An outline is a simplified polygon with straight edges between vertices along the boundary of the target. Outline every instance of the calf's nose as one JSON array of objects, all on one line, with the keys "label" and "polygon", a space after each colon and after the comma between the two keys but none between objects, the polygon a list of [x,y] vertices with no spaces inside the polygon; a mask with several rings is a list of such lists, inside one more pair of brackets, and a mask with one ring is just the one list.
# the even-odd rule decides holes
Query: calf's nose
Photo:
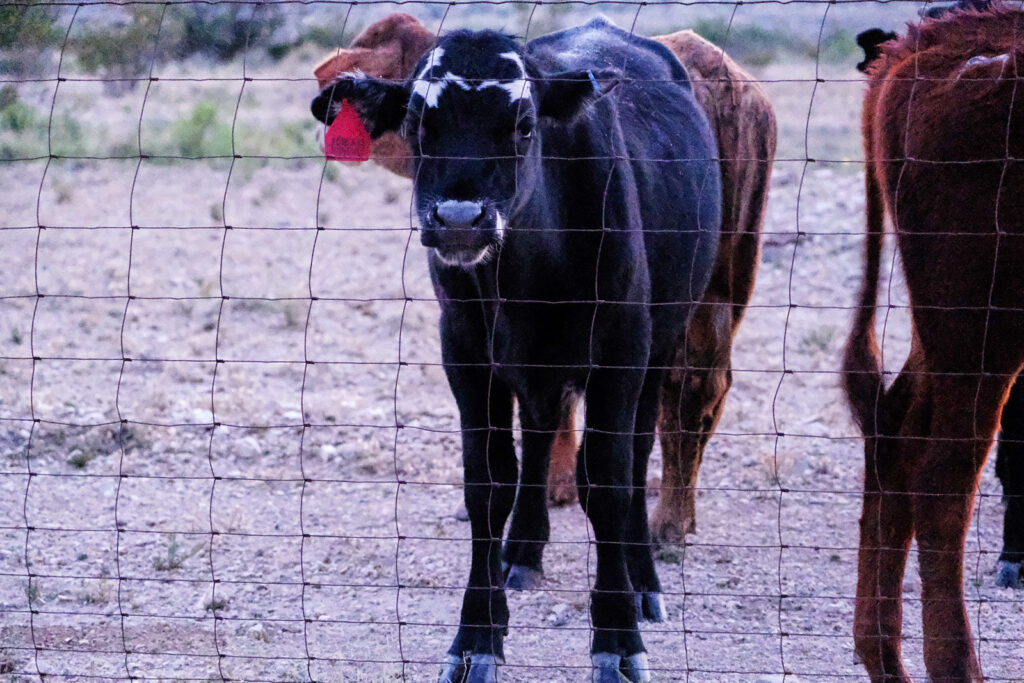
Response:
[{"label": "calf's nose", "polygon": [[477,226],[485,215],[482,205],[478,202],[449,200],[438,203],[434,210],[434,215],[439,224],[446,229],[463,230],[471,229]]}]

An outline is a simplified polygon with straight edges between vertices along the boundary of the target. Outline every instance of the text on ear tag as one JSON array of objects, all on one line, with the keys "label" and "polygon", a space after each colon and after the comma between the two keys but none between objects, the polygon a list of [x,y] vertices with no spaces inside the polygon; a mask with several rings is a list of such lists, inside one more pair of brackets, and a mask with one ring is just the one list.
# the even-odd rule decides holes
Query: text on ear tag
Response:
[{"label": "text on ear tag", "polygon": [[347,100],[342,100],[341,108],[337,116],[326,132],[324,140],[324,149],[326,158],[332,160],[354,162],[364,162],[370,158],[370,136],[354,108]]}]

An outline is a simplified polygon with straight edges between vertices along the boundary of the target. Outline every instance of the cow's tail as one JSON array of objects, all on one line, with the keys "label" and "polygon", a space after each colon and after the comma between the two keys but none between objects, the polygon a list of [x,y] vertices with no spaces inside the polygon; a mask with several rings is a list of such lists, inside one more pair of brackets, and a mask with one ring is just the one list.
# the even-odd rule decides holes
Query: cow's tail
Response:
[{"label": "cow's tail", "polygon": [[884,389],[880,351],[875,332],[875,316],[884,228],[885,207],[883,193],[872,164],[868,164],[866,171],[866,186],[867,194],[866,211],[865,264],[864,275],[857,301],[852,330],[848,339],[843,360],[843,383],[846,395],[855,419],[864,435],[871,436],[878,434],[879,413]]}]

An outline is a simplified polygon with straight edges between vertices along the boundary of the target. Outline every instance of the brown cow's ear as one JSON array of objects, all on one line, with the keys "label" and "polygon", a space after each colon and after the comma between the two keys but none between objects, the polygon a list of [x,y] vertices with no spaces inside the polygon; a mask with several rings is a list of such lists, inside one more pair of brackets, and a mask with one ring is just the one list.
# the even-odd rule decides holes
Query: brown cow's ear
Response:
[{"label": "brown cow's ear", "polygon": [[437,37],[435,33],[428,30],[418,22],[404,25],[400,33],[402,68],[404,77],[411,75],[415,67],[421,58],[435,46]]},{"label": "brown cow's ear", "polygon": [[398,131],[404,118],[410,95],[408,88],[404,85],[362,76],[341,78],[324,88],[311,102],[311,112],[315,118],[325,124],[330,125],[339,113],[342,102],[346,100],[354,106],[362,121],[370,133],[371,138],[376,139],[385,133],[391,131]]},{"label": "brown cow's ear", "polygon": [[557,122],[570,122],[586,110],[589,105],[615,88],[621,80],[621,73],[611,68],[601,70],[578,70],[558,73],[546,76],[538,82],[540,97],[538,105],[538,113],[540,117]]},{"label": "brown cow's ear", "polygon": [[377,63],[381,65],[380,73],[371,73],[366,68],[362,69],[375,76],[398,79],[409,76],[421,57],[434,47],[436,40],[436,33],[429,30],[415,18],[410,15],[402,13],[394,13],[372,24],[353,40],[349,49],[367,49],[375,54]]},{"label": "brown cow's ear", "polygon": [[363,48],[348,48],[335,50],[318,63],[314,70],[314,74],[317,79],[318,87],[323,89],[347,73],[351,73],[358,70],[377,76],[370,71],[366,65],[373,55],[371,50]]}]

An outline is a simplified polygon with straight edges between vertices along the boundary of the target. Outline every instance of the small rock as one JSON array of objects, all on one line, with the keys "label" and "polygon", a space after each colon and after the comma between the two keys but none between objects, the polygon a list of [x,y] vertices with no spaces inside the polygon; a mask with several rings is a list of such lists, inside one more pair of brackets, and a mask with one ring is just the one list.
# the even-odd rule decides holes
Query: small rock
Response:
[{"label": "small rock", "polygon": [[270,643],[270,634],[261,623],[257,623],[248,629],[247,634],[253,639],[267,643]]},{"label": "small rock", "polygon": [[261,444],[254,436],[247,436],[237,441],[235,445],[235,449],[238,456],[244,458],[252,458],[260,456],[263,451]]},{"label": "small rock", "polygon": [[554,626],[563,626],[570,620],[569,607],[566,603],[558,603],[551,608],[548,620]]}]

